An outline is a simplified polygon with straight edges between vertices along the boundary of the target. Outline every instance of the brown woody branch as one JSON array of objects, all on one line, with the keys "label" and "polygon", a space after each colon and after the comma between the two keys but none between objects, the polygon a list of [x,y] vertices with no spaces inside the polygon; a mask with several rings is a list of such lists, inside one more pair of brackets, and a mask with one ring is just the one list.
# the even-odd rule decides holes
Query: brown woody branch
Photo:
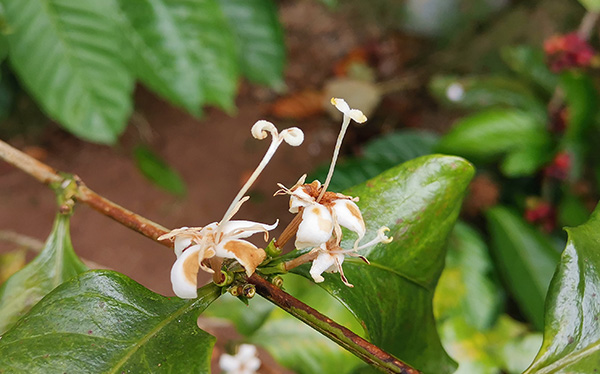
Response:
[{"label": "brown woody branch", "polygon": [[[418,374],[419,372],[378,347],[374,345],[273,285],[255,273],[247,281],[256,286],[256,291],[261,295],[304,322],[371,365],[386,373]],[[73,198],[88,205],[104,215],[143,235],[168,247],[172,247],[173,243],[169,240],[157,241],[158,237],[168,232],[166,228],[124,208],[99,195],[87,187],[79,177],[75,176],[71,177],[63,175],[47,165],[38,161],[0,140],[0,158],[4,160],[45,184],[57,188],[72,179],[77,183]],[[292,229],[297,223],[291,225]]]}]

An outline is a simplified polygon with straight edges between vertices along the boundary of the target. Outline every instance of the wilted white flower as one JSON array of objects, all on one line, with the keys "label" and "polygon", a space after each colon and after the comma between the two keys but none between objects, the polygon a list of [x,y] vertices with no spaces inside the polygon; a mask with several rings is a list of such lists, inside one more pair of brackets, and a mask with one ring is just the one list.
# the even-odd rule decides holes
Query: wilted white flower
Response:
[{"label": "wilted white flower", "polygon": [[171,280],[174,293],[181,298],[197,298],[197,274],[200,269],[211,273],[215,270],[204,262],[214,257],[221,258],[229,258],[237,260],[249,276],[253,274],[259,264],[265,259],[266,255],[264,250],[243,239],[260,232],[265,233],[265,241],[268,241],[268,232],[277,226],[277,222],[271,225],[251,221],[231,220],[243,203],[249,199],[245,194],[270,160],[280,144],[284,141],[291,145],[296,146],[303,142],[303,132],[297,128],[289,128],[279,133],[272,123],[265,121],[258,121],[252,128],[252,135],[258,139],[264,139],[270,133],[272,137],[272,142],[264,157],[249,179],[241,189],[220,221],[211,223],[203,227],[185,227],[174,230],[158,238],[159,240],[170,239],[174,241],[174,248],[177,258],[171,270]]},{"label": "wilted white flower", "polygon": [[[305,184],[306,175],[302,176],[296,184],[289,189],[279,183],[280,190],[276,194],[290,194],[290,212],[300,214],[302,218],[297,230],[295,243],[296,249],[314,248],[311,252],[316,253],[316,257],[313,261],[310,273],[315,282],[319,283],[325,279],[320,275],[324,272],[339,272],[344,283],[348,286],[352,287],[344,275],[342,265],[346,254],[351,256],[358,257],[368,263],[367,259],[359,255],[357,251],[379,243],[392,241],[384,235],[388,228],[382,227],[374,240],[360,247],[357,246],[364,236],[366,231],[365,223],[359,208],[356,204],[359,198],[327,191],[333,172],[343,137],[351,119],[361,123],[368,120],[360,110],[349,108],[348,104],[342,99],[332,98],[331,103],[344,114],[342,128],[339,134],[330,168],[324,186],[316,180],[309,184]],[[352,249],[346,250],[340,248],[342,233],[342,226],[357,234],[357,238]]]},{"label": "wilted white flower", "polygon": [[219,367],[227,374],[255,374],[261,365],[261,361],[257,356],[257,348],[253,345],[247,344],[243,344],[239,346],[237,354],[233,355],[226,354],[222,354],[219,360]]}]

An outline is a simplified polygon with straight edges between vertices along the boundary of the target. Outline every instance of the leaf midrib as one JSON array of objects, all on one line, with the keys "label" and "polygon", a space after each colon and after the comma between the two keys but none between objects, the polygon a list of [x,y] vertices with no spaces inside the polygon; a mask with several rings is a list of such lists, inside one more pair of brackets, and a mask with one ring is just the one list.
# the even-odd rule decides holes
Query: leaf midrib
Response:
[{"label": "leaf midrib", "polygon": [[365,264],[362,260],[354,258],[349,258],[344,261],[359,266],[363,266],[361,265],[373,267],[389,272],[414,284],[428,291],[433,291],[428,286],[414,279],[391,268],[375,262],[370,262],[370,264]]},{"label": "leaf midrib", "polygon": [[574,354],[570,354],[563,357],[559,359],[550,365],[536,371],[537,374],[544,374],[553,373],[560,369],[567,367],[570,364],[577,361],[582,358],[594,353],[600,350],[600,341],[598,341],[589,345],[585,348],[581,350]]}]

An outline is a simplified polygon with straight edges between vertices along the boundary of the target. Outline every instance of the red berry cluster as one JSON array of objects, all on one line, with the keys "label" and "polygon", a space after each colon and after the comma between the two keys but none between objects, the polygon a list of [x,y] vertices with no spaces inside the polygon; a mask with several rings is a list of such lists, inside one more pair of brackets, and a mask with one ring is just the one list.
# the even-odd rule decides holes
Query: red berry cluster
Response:
[{"label": "red berry cluster", "polygon": [[556,226],[556,209],[548,202],[536,197],[529,197],[526,201],[526,206],[524,214],[524,218],[530,223],[539,225],[541,229],[547,232],[553,231]]},{"label": "red berry cluster", "polygon": [[576,67],[586,67],[590,65],[595,52],[586,40],[584,40],[575,32],[563,35],[556,35],[548,39],[544,43],[544,48],[547,58],[548,64],[551,70],[556,73],[560,72],[564,70]]},{"label": "red berry cluster", "polygon": [[569,172],[571,168],[571,157],[569,153],[565,152],[560,152],[555,155],[553,161],[543,170],[546,176],[560,180],[566,180],[569,175]]}]

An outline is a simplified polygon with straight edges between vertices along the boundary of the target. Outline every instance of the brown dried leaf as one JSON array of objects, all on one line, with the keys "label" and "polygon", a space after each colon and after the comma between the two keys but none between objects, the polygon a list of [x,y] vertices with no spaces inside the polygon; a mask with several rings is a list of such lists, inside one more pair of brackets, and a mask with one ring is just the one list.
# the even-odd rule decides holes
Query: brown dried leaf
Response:
[{"label": "brown dried leaf", "polygon": [[325,99],[323,92],[315,90],[307,89],[278,99],[271,107],[269,111],[273,116],[284,119],[290,119],[299,120],[306,119],[324,112],[323,103]]}]

